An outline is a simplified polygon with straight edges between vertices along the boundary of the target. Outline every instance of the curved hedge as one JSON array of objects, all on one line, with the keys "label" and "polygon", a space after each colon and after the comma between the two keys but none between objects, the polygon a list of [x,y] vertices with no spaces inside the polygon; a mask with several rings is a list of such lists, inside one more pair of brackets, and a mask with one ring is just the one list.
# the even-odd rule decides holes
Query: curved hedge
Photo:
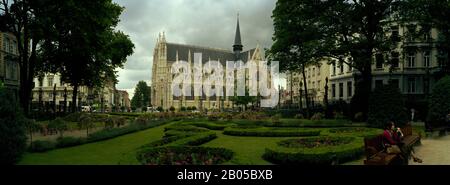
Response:
[{"label": "curved hedge", "polygon": [[358,138],[354,137],[338,137],[322,136],[320,137],[311,137],[299,139],[304,141],[313,143],[318,140],[322,140],[328,138],[332,140],[343,140],[345,144],[327,146],[307,147],[288,147],[282,146],[285,141],[281,141],[278,146],[267,148],[263,156],[264,159],[270,162],[277,164],[324,164],[341,163],[347,161],[353,160],[359,158],[363,153],[363,143]]},{"label": "curved hedge", "polygon": [[223,134],[227,135],[240,136],[249,136],[270,137],[286,137],[307,136],[316,136],[320,135],[320,130],[314,129],[310,129],[296,128],[292,129],[282,128],[270,128],[266,127],[248,128],[230,127],[231,128],[226,128],[223,133]]},{"label": "curved hedge", "polygon": [[234,155],[233,151],[226,149],[222,148],[200,147],[173,146],[172,146],[166,147],[160,147],[146,148],[137,152],[136,158],[141,164],[148,165],[210,165],[221,164],[231,159]]},{"label": "curved hedge", "polygon": [[383,132],[383,130],[374,128],[356,127],[344,127],[340,128],[337,128],[329,129],[329,132],[333,134],[342,135],[349,135],[357,137],[373,137],[379,135]]}]

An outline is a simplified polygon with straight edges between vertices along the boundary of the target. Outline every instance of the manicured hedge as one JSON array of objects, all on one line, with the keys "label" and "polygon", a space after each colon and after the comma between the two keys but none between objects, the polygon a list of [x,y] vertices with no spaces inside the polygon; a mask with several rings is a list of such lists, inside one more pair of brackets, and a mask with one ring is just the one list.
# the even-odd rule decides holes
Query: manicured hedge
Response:
[{"label": "manicured hedge", "polygon": [[125,113],[116,112],[112,113],[109,113],[109,115],[123,116],[128,117],[132,117],[134,118],[142,115],[142,113]]},{"label": "manicured hedge", "polygon": [[[311,148],[305,147],[286,147],[278,145],[278,146],[267,148],[263,156],[264,159],[270,162],[277,164],[323,164],[328,165],[334,162],[338,164],[344,162],[357,159],[363,154],[363,144],[360,138],[351,137],[351,142],[346,144],[331,146],[323,146]],[[320,138],[327,137],[329,136],[322,136],[318,137],[303,138],[312,142],[316,142],[314,141]],[[350,139],[347,137],[336,138],[345,140]]]},{"label": "manicured hedge", "polygon": [[29,150],[32,152],[43,152],[57,148],[61,148],[79,145],[89,143],[105,140],[113,138],[127,134],[155,127],[171,122],[171,120],[160,120],[156,121],[152,121],[145,124],[139,124],[133,123],[128,126],[116,128],[109,129],[105,129],[91,134],[86,138],[80,138],[66,137],[60,138],[55,141],[34,141],[32,146]]},{"label": "manicured hedge", "polygon": [[329,130],[329,134],[330,133],[338,135],[348,135],[356,137],[373,137],[382,134],[383,130],[381,129],[372,128],[358,127],[344,127],[340,128],[334,128]]},{"label": "manicured hedge", "polygon": [[144,165],[210,165],[221,164],[231,159],[234,154],[231,150],[223,148],[201,147],[172,146],[162,147],[146,148],[138,151],[136,155],[137,160]]},{"label": "manicured hedge", "polygon": [[254,128],[245,129],[233,127],[229,127],[231,128],[226,128],[223,133],[223,134],[227,135],[242,136],[249,136],[270,137],[284,137],[305,136],[316,136],[320,135],[320,130],[314,129],[292,128],[294,129],[280,128],[270,128],[266,127]]},{"label": "manicured hedge", "polygon": [[193,125],[181,124],[175,124],[168,126],[164,128],[164,131],[174,130],[181,131],[189,131],[196,132],[209,131],[208,129],[204,128],[197,127]]},{"label": "manicured hedge", "polygon": [[166,146],[197,146],[205,143],[217,138],[216,134],[213,132],[208,132],[206,133],[201,133],[188,137],[183,138],[170,143]]},{"label": "manicured hedge", "polygon": [[231,126],[232,125],[220,124],[211,123],[203,122],[200,122],[196,123],[189,123],[189,125],[192,125],[198,127],[206,128],[212,130],[223,130],[227,127]]},{"label": "manicured hedge", "polygon": [[190,131],[174,130],[168,130],[164,133],[164,137],[177,136],[185,135],[188,136],[194,135],[202,132],[209,132],[207,131]]},{"label": "manicured hedge", "polygon": [[50,141],[46,141],[36,140],[38,141],[33,141],[30,148],[29,149],[30,152],[44,152],[50,150],[55,149],[56,145],[56,142]]},{"label": "manicured hedge", "polygon": [[274,123],[268,122],[264,124],[264,126],[269,127],[298,127],[319,128],[340,127],[345,127],[364,126],[360,124],[352,124],[352,122],[347,120],[341,119],[331,120],[333,119],[314,120],[316,121],[304,119],[282,119],[280,123]]}]

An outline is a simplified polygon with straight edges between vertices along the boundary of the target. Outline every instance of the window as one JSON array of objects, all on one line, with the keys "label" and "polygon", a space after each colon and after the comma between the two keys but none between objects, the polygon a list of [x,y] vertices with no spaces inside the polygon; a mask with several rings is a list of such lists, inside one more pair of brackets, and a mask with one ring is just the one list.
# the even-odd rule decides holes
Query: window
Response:
[{"label": "window", "polygon": [[423,55],[424,68],[425,67],[429,67],[430,65],[430,51],[425,51]]},{"label": "window", "polygon": [[383,55],[381,54],[376,54],[376,68],[379,69],[383,68],[383,61],[384,63]]},{"label": "window", "polygon": [[17,80],[17,63],[13,61],[6,61],[6,78],[12,80]]},{"label": "window", "polygon": [[317,85],[318,87],[316,88],[320,88],[321,86],[321,80],[319,80],[317,81]]},{"label": "window", "polygon": [[41,78],[39,81],[39,87],[42,87],[43,85],[43,80]]},{"label": "window", "polygon": [[332,89],[331,87],[332,93],[332,97],[335,98],[336,96],[336,85],[334,84],[332,84]]},{"label": "window", "polygon": [[391,55],[391,63],[392,67],[396,68],[399,67],[399,53],[397,52],[392,52]]},{"label": "window", "polygon": [[3,39],[3,50],[6,51],[7,49],[7,42],[6,42],[8,38],[7,38],[6,34]]},{"label": "window", "polygon": [[348,72],[352,72],[353,69],[350,63],[348,66]]},{"label": "window", "polygon": [[48,86],[51,87],[53,86],[53,77],[48,77]]},{"label": "window", "polygon": [[400,40],[398,26],[394,27],[391,27],[391,37],[392,41],[397,42],[401,41]]},{"label": "window", "polygon": [[432,40],[431,36],[431,32],[428,30],[427,32],[426,30],[423,36],[423,38],[425,42],[430,41]]},{"label": "window", "polygon": [[391,79],[389,83],[394,86],[398,88],[399,86],[399,79]]},{"label": "window", "polygon": [[414,78],[408,78],[408,93],[415,93],[416,91],[416,79]]},{"label": "window", "polygon": [[383,84],[383,80],[375,80],[375,88],[378,88],[382,86]]},{"label": "window", "polygon": [[315,74],[315,68],[313,68],[312,71],[312,75],[314,78]]},{"label": "window", "polygon": [[347,96],[350,97],[352,96],[352,81],[348,81],[347,84]]},{"label": "window", "polygon": [[313,80],[312,84],[314,85],[312,85],[313,89],[316,89],[316,84]]},{"label": "window", "polygon": [[320,76],[320,71],[321,67],[319,66],[318,65],[317,72],[317,76]]},{"label": "window", "polygon": [[344,86],[343,88],[343,83],[339,83],[339,97],[342,98],[343,96],[343,90]]},{"label": "window", "polygon": [[336,66],[334,63],[332,66],[333,70],[332,68],[332,75],[336,75]]},{"label": "window", "polygon": [[310,78],[310,72],[307,68],[306,73],[307,71],[307,77]]},{"label": "window", "polygon": [[344,67],[343,62],[341,62],[339,68],[340,66],[340,74],[343,74],[344,70]]},{"label": "window", "polygon": [[408,63],[408,67],[414,67],[415,65],[415,53],[413,52],[409,52],[407,58]]},{"label": "window", "polygon": [[14,51],[13,52],[14,54],[18,54],[18,46],[17,41],[14,41],[13,44]]}]

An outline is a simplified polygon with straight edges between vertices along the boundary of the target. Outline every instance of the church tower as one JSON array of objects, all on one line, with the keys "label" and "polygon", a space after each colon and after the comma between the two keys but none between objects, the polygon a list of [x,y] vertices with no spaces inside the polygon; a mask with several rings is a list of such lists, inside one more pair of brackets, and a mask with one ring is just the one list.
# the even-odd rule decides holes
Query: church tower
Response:
[{"label": "church tower", "polygon": [[240,55],[243,49],[243,46],[241,42],[240,28],[239,25],[239,15],[238,13],[237,20],[237,25],[236,30],[234,43],[233,47],[233,51],[235,55],[236,61],[240,59],[241,59]]}]

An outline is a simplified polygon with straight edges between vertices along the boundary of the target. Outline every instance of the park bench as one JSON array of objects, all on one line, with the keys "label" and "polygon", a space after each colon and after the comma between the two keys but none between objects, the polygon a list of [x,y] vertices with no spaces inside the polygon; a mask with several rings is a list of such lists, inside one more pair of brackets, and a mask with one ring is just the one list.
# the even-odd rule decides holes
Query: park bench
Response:
[{"label": "park bench", "polygon": [[[364,165],[385,165],[400,164],[404,164],[405,161],[401,158],[400,154],[388,154],[383,144],[383,135],[381,134],[373,138],[364,138],[366,160],[364,160]],[[413,146],[420,143],[420,136],[412,132],[412,128],[409,124],[402,128],[404,136],[402,142],[409,146]]]}]

